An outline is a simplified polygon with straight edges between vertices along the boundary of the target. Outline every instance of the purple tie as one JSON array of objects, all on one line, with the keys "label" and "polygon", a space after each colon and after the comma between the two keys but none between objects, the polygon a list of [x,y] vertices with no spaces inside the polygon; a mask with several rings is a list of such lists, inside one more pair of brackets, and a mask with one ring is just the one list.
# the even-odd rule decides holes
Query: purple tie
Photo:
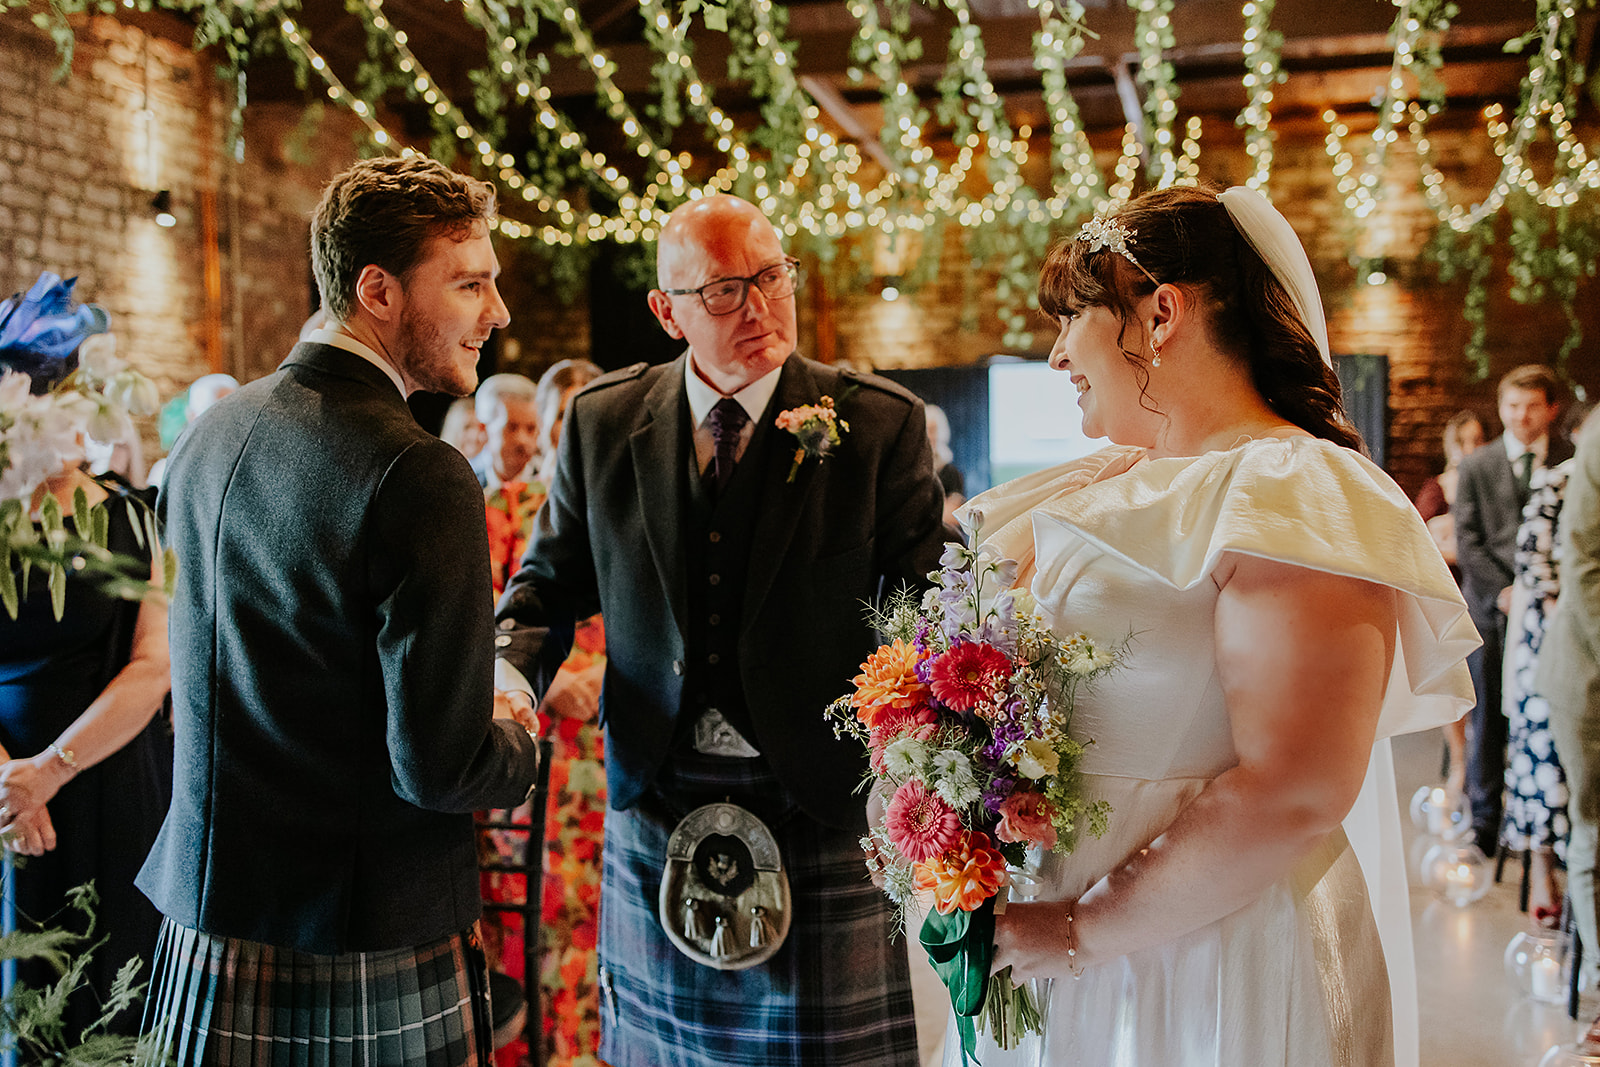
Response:
[{"label": "purple tie", "polygon": [[732,474],[736,462],[740,438],[743,428],[750,420],[745,408],[732,398],[723,398],[714,405],[707,418],[707,423],[712,433],[715,450],[713,459],[708,472],[712,476],[716,490],[720,493],[725,487]]}]

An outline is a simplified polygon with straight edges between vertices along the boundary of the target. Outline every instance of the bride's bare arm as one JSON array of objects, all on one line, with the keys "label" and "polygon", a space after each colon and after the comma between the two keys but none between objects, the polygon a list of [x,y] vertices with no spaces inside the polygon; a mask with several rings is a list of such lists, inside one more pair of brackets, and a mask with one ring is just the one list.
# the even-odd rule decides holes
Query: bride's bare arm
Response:
[{"label": "bride's bare arm", "polygon": [[[1210,782],[1151,846],[1092,886],[1075,905],[1073,929],[1080,966],[1089,966],[1179,937],[1237,911],[1278,880],[1338,826],[1355,801],[1368,765],[1385,684],[1394,658],[1396,597],[1388,587],[1251,557],[1236,556],[1219,568],[1216,619],[1217,666],[1240,762]],[[997,968],[1012,964],[1020,975],[1067,975],[1066,904],[1014,905],[997,922]]]}]

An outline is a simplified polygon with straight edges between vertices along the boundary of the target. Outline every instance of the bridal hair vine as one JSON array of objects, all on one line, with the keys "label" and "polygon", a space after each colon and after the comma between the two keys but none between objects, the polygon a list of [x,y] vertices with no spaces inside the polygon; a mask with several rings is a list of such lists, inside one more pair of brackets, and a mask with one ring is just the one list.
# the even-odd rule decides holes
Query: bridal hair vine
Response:
[{"label": "bridal hair vine", "polygon": [[1090,253],[1108,249],[1121,255],[1141,271],[1153,284],[1160,285],[1159,281],[1140,263],[1129,248],[1129,244],[1135,240],[1137,231],[1131,229],[1120,220],[1097,214],[1082,226],[1075,239],[1088,243]]}]

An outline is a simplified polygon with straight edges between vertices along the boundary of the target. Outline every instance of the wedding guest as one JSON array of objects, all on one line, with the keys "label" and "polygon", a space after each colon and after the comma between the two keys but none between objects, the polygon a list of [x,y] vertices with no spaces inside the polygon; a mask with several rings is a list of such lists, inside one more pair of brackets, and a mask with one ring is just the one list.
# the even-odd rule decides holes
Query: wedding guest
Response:
[{"label": "wedding guest", "polygon": [[1508,724],[1503,712],[1503,678],[1507,614],[1515,564],[1515,540],[1535,469],[1556,465],[1573,454],[1570,445],[1549,434],[1559,411],[1560,388],[1553,372],[1546,366],[1534,364],[1518,367],[1500,379],[1497,406],[1504,433],[1460,462],[1455,504],[1457,552],[1463,591],[1484,646],[1469,658],[1477,701],[1467,720],[1467,788],[1475,841],[1486,851],[1496,850],[1502,814]]},{"label": "wedding guest", "polygon": [[[179,441],[196,420],[219,401],[239,389],[239,383],[233,376],[223,373],[211,373],[196,379],[187,389],[183,420],[183,428],[178,434]],[[163,456],[153,464],[149,473],[148,484],[157,489],[163,484],[170,455],[170,451],[168,456]],[[176,448],[175,440],[172,448]]]},{"label": "wedding guest", "polygon": [[532,462],[538,453],[539,431],[535,383],[522,375],[502,372],[483,381],[474,397],[474,411],[484,430],[484,446],[470,462],[481,487],[488,491],[496,490],[506,482],[527,482],[533,479]]},{"label": "wedding guest", "polygon": [[351,1060],[403,1067],[487,1063],[491,1030],[485,961],[474,929],[481,912],[472,811],[520,804],[535,782],[537,754],[527,699],[494,693],[482,495],[465,458],[415,423],[405,398],[416,389],[464,395],[473,389],[481,346],[509,317],[495,283],[492,187],[418,156],[359,161],[331,182],[312,216],[311,254],[328,324],[297,345],[275,373],[245,386],[195,423],[173,453],[170,480],[159,501],[180,568],[170,611],[177,755],[173,805],[137,883],[165,914],[145,1025],[178,1065],[272,1060],[295,1065]]},{"label": "wedding guest", "polygon": [[536,404],[540,426],[539,452],[537,464],[543,478],[547,481],[553,476],[559,442],[566,411],[573,395],[603,373],[600,367],[587,360],[568,359],[557,362],[542,375],[538,383]]},{"label": "wedding guest", "polygon": [[954,516],[955,510],[966,500],[964,478],[960,469],[955,465],[951,444],[951,429],[947,415],[939,405],[929,404],[925,407],[929,440],[933,453],[935,471],[945,495],[944,522],[949,530],[958,530]]},{"label": "wedding guest", "polygon": [[[985,1067],[1045,1063],[1058,1067],[1298,1067],[1303,1064],[1414,1065],[1419,1055],[1408,897],[1387,736],[1434,727],[1463,713],[1471,697],[1463,657],[1477,642],[1458,591],[1406,495],[1361,453],[1359,437],[1344,415],[1315,274],[1288,221],[1253,190],[1172,187],[1121,204],[1051,251],[1040,274],[1039,305],[1060,324],[1049,365],[1072,376],[1086,437],[1109,437],[1112,447],[977,496],[962,512],[978,542],[1013,560],[1038,613],[1063,636],[1082,628],[1132,636],[1126,665],[1077,698],[1069,733],[1082,743],[1085,799],[1111,805],[1106,834],[1081,836],[1069,856],[1044,855],[1036,903],[1013,903],[995,919],[995,971],[1010,965],[1016,978],[1052,978],[1041,1047],[1002,1050],[981,1036],[976,1054]],[[954,1067],[963,1055],[950,1028],[945,1063]]]},{"label": "wedding guest", "polygon": [[[677,207],[662,229],[650,308],[669,335],[687,343],[686,353],[668,365],[640,364],[598,379],[576,395],[566,413],[552,486],[527,553],[499,605],[502,676],[513,685],[519,671],[541,687],[565,657],[575,622],[599,609],[605,617],[607,652],[602,700],[608,793],[598,971],[603,1001],[600,1059],[616,1067],[789,1063],[916,1064],[917,1054],[906,955],[887,902],[864,878],[858,840],[866,826],[855,791],[865,769],[859,747],[834,737],[822,714],[877,645],[860,609],[886,586],[923,582],[940,555],[940,490],[932,472],[921,402],[893,383],[813,363],[796,353],[796,264],[758,208],[731,195],[711,195]],[[736,906],[753,877],[772,908]],[[666,851],[673,831],[699,860]],[[756,869],[752,856],[775,853],[782,867]],[[830,425],[841,437],[823,451]]]},{"label": "wedding guest", "polygon": [[1477,450],[1485,442],[1486,434],[1481,420],[1475,411],[1464,410],[1451,417],[1443,429],[1442,440],[1446,462],[1443,472],[1425,481],[1416,498],[1416,505],[1447,564],[1456,572],[1455,520],[1451,510],[1455,500],[1460,461]]},{"label": "wedding guest", "polygon": [[1549,702],[1537,689],[1536,674],[1549,616],[1560,590],[1560,569],[1554,555],[1566,487],[1572,465],[1572,459],[1535,471],[1517,539],[1515,575],[1508,616],[1507,656],[1503,684],[1508,730],[1505,808],[1502,839],[1510,850],[1529,852],[1529,911],[1537,924],[1551,928],[1560,924],[1562,894],[1556,880],[1556,858],[1564,858],[1569,833],[1567,780],[1549,728]]},{"label": "wedding guest", "polygon": [[[169,684],[166,609],[162,598],[122,599],[75,570],[67,572],[64,608],[58,619],[43,572],[35,568],[15,618],[0,610],[0,828],[6,849],[29,858],[10,873],[12,905],[20,918],[40,922],[63,919],[70,893],[93,881],[99,898],[95,911],[97,946],[87,972],[87,984],[67,1000],[62,1020],[74,1039],[99,1018],[113,988],[118,970],[135,957],[147,964],[155,949],[160,915],[134,888],[134,878],[161,824],[171,787],[171,742],[165,721],[156,718]],[[153,503],[154,492],[137,490],[115,476],[93,477],[80,465],[71,462],[49,478],[34,499],[34,520],[47,492],[71,515],[75,493],[82,491],[91,505],[106,504],[109,550],[149,562],[151,579],[160,587],[161,561],[131,515]],[[18,978],[35,990],[47,990],[60,979],[59,970],[40,959],[18,963]],[[139,1012],[122,1010],[110,1021],[109,1033],[137,1034]]]},{"label": "wedding guest", "polygon": [[447,410],[439,434],[440,438],[454,447],[470,460],[480,453],[486,441],[486,434],[482,424],[476,419],[474,398],[465,397],[454,400]]},{"label": "wedding guest", "polygon": [[[1576,454],[1567,483],[1556,557],[1561,573],[1561,588],[1541,646],[1535,686],[1548,702],[1550,728],[1567,774],[1570,796],[1571,834],[1567,857],[1568,889],[1583,947],[1588,989],[1600,978],[1600,924],[1597,920],[1597,869],[1600,847],[1600,416],[1591,414],[1576,435]],[[1597,1018],[1590,1034],[1600,1040],[1600,1022]]]},{"label": "wedding guest", "polygon": [[[603,731],[597,720],[599,693],[605,665],[605,635],[600,615],[577,623],[572,649],[539,705],[540,733],[551,740],[550,796],[544,831],[544,894],[539,932],[543,966],[536,980],[543,990],[543,1033],[548,1043],[543,1061],[550,1067],[565,1067],[597,1054],[601,1025],[601,1003],[595,960],[606,792],[603,759]],[[496,597],[525,550],[539,508],[545,502],[544,480],[552,471],[565,408],[572,395],[602,373],[593,363],[564,359],[545,371],[535,395],[540,447],[532,467],[540,472],[540,480],[507,483],[485,495]],[[500,967],[520,976],[523,931],[513,925],[495,929]],[[526,857],[527,834],[492,830],[487,838],[497,858],[518,864]],[[519,875],[486,874],[485,897],[500,902],[525,899],[525,880]],[[506,814],[520,823],[532,819],[527,807]],[[527,1052],[515,1044],[507,1052],[514,1057]]]},{"label": "wedding guest", "polygon": [[[1462,410],[1448,420],[1442,434],[1446,465],[1442,472],[1424,483],[1416,499],[1416,505],[1444,559],[1459,584],[1460,578],[1456,554],[1455,517],[1451,510],[1455,500],[1460,460],[1480,448],[1486,437],[1481,418],[1472,410]],[[1467,771],[1466,722],[1464,718],[1444,726],[1448,757],[1447,791],[1452,805],[1464,795]]]}]

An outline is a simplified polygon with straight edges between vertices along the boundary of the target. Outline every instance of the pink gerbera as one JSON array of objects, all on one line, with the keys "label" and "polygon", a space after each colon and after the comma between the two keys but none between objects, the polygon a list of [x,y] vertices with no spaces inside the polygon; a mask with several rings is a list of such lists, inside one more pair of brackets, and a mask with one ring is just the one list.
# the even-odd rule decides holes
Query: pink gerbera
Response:
[{"label": "pink gerbera", "polygon": [[933,694],[941,702],[955,711],[964,712],[983,704],[998,702],[1012,670],[1010,660],[1002,651],[987,643],[962,641],[951,646],[949,650],[936,658],[929,667],[929,675]]},{"label": "pink gerbera", "polygon": [[956,813],[937,795],[927,790],[921,780],[912,778],[899,787],[888,805],[885,824],[890,840],[906,859],[915,863],[938,857],[955,844],[961,831],[961,822]]}]

